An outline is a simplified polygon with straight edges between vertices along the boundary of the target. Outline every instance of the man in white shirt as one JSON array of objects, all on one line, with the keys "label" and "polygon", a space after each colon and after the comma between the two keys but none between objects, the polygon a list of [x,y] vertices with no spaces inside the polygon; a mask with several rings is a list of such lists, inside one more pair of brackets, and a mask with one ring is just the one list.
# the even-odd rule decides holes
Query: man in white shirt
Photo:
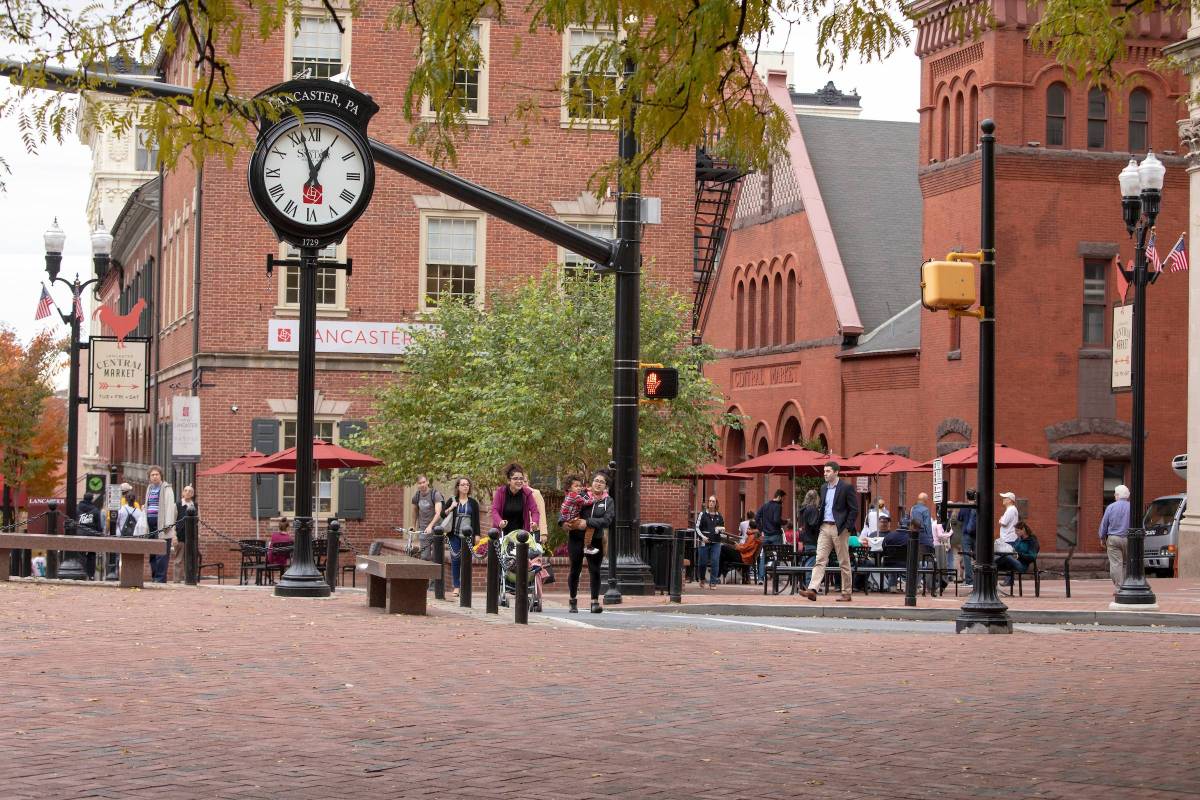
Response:
[{"label": "man in white shirt", "polygon": [[1004,492],[1000,494],[1004,506],[1004,510],[999,520],[1001,540],[1011,545],[1017,541],[1019,537],[1016,531],[1016,526],[1019,520],[1019,516],[1016,504],[1016,495],[1012,492]]}]

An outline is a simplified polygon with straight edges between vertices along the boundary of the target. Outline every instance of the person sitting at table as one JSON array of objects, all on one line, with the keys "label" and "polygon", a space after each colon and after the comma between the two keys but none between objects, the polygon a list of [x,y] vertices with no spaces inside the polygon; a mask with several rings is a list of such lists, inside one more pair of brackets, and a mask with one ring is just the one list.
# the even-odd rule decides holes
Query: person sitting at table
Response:
[{"label": "person sitting at table", "polygon": [[822,520],[822,510],[817,491],[810,488],[805,495],[799,515],[801,527],[801,543],[803,547],[802,557],[804,566],[811,566],[815,564],[815,557],[820,528]]},{"label": "person sitting at table", "polygon": [[1012,585],[1013,575],[1026,572],[1030,566],[1036,562],[1040,547],[1038,540],[1024,521],[1019,521],[1016,526],[1017,540],[1013,545],[1014,554],[1000,554],[995,557],[995,563],[998,571],[1011,572],[1002,585],[1007,587]]},{"label": "person sitting at table", "polygon": [[721,564],[732,565],[740,564],[749,565],[751,573],[756,573],[758,552],[761,545],[761,536],[756,521],[751,521],[745,541],[734,544],[722,544]]},{"label": "person sitting at table", "polygon": [[290,522],[288,518],[281,518],[278,523],[278,529],[272,533],[269,541],[265,560],[267,565],[280,567],[285,569],[289,565],[294,539],[290,532]]},{"label": "person sitting at table", "polygon": [[795,548],[797,544],[797,531],[790,519],[784,519],[781,524],[783,529],[783,539],[784,543]]}]

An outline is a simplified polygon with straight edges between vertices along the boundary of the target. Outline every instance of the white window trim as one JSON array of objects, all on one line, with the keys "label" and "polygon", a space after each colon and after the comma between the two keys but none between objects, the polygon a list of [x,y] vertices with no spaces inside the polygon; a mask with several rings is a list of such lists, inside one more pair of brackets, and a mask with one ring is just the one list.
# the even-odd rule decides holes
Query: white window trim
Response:
[{"label": "white window trim", "polygon": [[[572,32],[576,31],[606,33],[612,33],[611,29],[603,27],[596,28],[585,26],[570,26],[564,30],[562,41],[562,49],[561,70],[562,86],[560,110],[560,127],[572,129],[586,129],[613,130],[619,127],[619,120],[611,120],[599,118],[572,118],[569,114],[568,104],[569,78],[571,71],[570,45]],[[619,71],[617,75],[618,87],[620,80]],[[619,33],[617,39],[624,38]]]},{"label": "white window trim", "polygon": [[[339,501],[338,486],[341,469],[331,469],[330,511],[317,511],[314,516],[318,519],[331,519],[337,516],[339,509]],[[318,415],[314,417],[314,422],[332,422],[332,436],[334,444],[339,443],[340,437],[339,423],[343,421],[341,417],[334,417]],[[279,433],[278,446],[282,451],[284,439],[284,422],[296,422],[296,416],[290,415],[277,417],[279,424]],[[284,489],[284,480],[278,482],[277,507],[283,515]],[[297,516],[299,510],[293,509],[290,513],[292,517]],[[320,470],[314,466],[314,474],[319,475]]]},{"label": "white window trim", "polygon": [[[345,270],[339,268],[336,272],[336,286],[335,290],[337,301],[334,305],[317,303],[317,318],[345,318],[349,316],[349,309],[347,303],[347,283]],[[282,318],[293,318],[299,316],[299,303],[286,303],[286,267],[278,267],[277,290],[276,304],[273,310],[276,316]],[[336,257],[339,262],[345,262],[347,255],[347,244],[345,240],[337,246]],[[278,258],[283,259],[288,257],[288,246],[284,243],[280,243],[278,249]]]},{"label": "white window trim", "polygon": [[425,314],[433,312],[433,307],[427,307],[425,289],[427,282],[427,273],[428,219],[433,218],[468,219],[477,220],[476,231],[476,245],[475,306],[480,309],[484,305],[486,281],[486,248],[487,214],[473,210],[422,210],[420,212],[419,239],[419,283],[417,288],[418,300],[417,308],[419,313]]},{"label": "white window trim", "polygon": [[[609,238],[616,239],[616,215],[600,215],[564,215],[560,216],[561,221],[572,226],[585,225],[606,225],[610,227],[613,235]],[[565,259],[568,249],[558,245],[556,255],[556,263],[565,267]]]},{"label": "white window trim", "polygon": [[[352,45],[352,19],[349,7],[345,3],[335,0],[332,4],[339,13],[338,18],[344,29],[341,39],[341,62],[343,71],[351,63]],[[293,47],[296,31],[293,13],[290,9],[286,13],[282,29],[285,33],[284,38],[283,81],[291,80]],[[303,0],[301,13],[302,17],[311,17],[321,19],[329,18],[328,12],[319,0]]]},{"label": "white window trim", "polygon": [[[489,84],[490,39],[491,19],[480,19],[473,23],[479,27],[479,44],[481,56],[481,61],[479,68],[478,110],[474,113],[464,112],[463,117],[467,124],[474,125],[486,125],[490,124],[489,109]],[[435,118],[435,114],[431,109],[428,96],[423,96],[421,110],[421,119],[427,121]]]}]

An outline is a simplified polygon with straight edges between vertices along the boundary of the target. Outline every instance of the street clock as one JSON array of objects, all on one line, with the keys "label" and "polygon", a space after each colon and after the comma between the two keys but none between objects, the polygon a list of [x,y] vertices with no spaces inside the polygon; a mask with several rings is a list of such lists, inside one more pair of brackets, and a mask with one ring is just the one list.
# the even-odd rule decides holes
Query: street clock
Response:
[{"label": "street clock", "polygon": [[374,164],[367,135],[367,123],[379,109],[369,96],[342,82],[304,79],[282,83],[260,94],[284,114],[277,122],[264,121],[249,167],[248,178],[253,205],[279,238],[299,248],[319,248],[340,242],[368,205],[374,188]]}]

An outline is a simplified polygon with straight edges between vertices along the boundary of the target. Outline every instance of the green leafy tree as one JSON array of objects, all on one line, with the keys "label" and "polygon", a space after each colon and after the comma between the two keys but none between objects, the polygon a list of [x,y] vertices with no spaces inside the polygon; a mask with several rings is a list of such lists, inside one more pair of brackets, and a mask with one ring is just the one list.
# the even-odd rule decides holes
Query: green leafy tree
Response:
[{"label": "green leafy tree", "polygon": [[[480,64],[480,49],[470,29],[483,16],[503,23],[514,16],[531,34],[586,24],[615,34],[582,50],[567,85],[510,86],[521,93],[519,114],[528,117],[559,106],[564,93],[575,103],[585,93],[607,119],[626,119],[635,101],[642,156],[629,168],[652,173],[660,153],[671,148],[690,148],[723,133],[712,149],[741,165],[765,166],[787,137],[787,113],[770,102],[752,67],[759,48],[778,27],[805,21],[817,21],[819,62],[828,67],[859,53],[864,59],[883,58],[909,42],[899,0],[531,0],[518,6],[499,0],[396,0],[384,10],[398,49],[415,49],[418,65],[407,75],[404,116],[412,125],[412,141],[436,159],[454,159],[456,139],[466,131],[459,74]],[[88,104],[98,123],[120,131],[136,123],[151,130],[161,158],[169,168],[185,153],[198,162],[217,153],[229,157],[250,143],[258,110],[245,102],[237,67],[258,43],[278,34],[303,0],[124,0],[116,8],[106,4],[80,5],[74,0],[8,0],[0,6],[0,56],[34,64],[16,79],[24,91],[0,99],[0,114],[21,113],[24,144],[31,148],[50,137],[62,138],[77,123],[75,103],[34,90],[48,85],[45,64],[79,70],[67,84],[73,88],[97,88],[96,73],[119,61],[150,63],[157,57],[182,58],[195,65],[195,106],[159,98],[145,106]],[[360,14],[362,0],[323,0],[336,21]],[[618,164],[614,159],[597,173],[597,185],[611,177]],[[421,98],[428,97],[434,118],[421,120]]]},{"label": "green leafy tree", "polygon": [[0,408],[5,409],[0,415],[0,472],[13,487],[24,486],[35,492],[47,493],[54,488],[64,458],[65,418],[59,405],[53,402],[53,375],[62,365],[63,344],[44,331],[25,346],[12,329],[0,326]]},{"label": "green leafy tree", "polygon": [[[504,464],[516,460],[530,469],[552,474],[556,470],[585,472],[606,465],[610,459],[612,415],[613,290],[611,281],[596,281],[551,268],[540,276],[492,294],[487,311],[459,303],[443,304],[432,314],[433,327],[418,334],[393,382],[374,397],[375,416],[356,442],[387,462],[370,476],[384,483],[412,483],[418,474],[469,476],[480,489],[496,485]],[[679,399],[645,409],[640,416],[640,456],[645,470],[681,474],[711,458],[716,445],[715,426],[739,422],[721,413],[722,396],[700,370],[715,355],[708,346],[694,346],[678,320],[686,318],[687,302],[660,285],[647,281],[643,288],[641,316],[642,359],[675,365],[680,371]]]}]

